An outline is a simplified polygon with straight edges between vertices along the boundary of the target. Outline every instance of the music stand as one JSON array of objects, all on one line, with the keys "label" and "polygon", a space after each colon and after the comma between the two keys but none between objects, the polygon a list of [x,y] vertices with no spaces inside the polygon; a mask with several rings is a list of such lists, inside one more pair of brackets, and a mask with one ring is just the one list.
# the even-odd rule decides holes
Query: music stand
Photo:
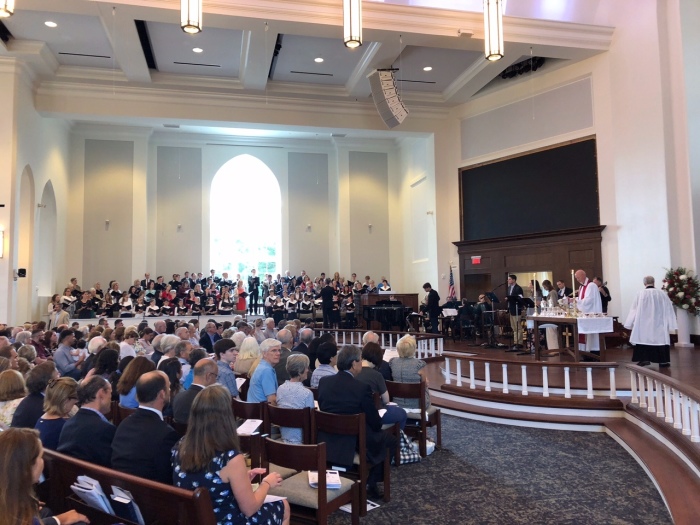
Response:
[{"label": "music stand", "polygon": [[497,312],[496,304],[501,302],[494,292],[486,292],[484,295],[488,298],[491,304],[491,310],[482,310],[481,314],[482,316],[482,328],[485,328],[484,317],[489,314],[490,318],[490,323],[487,342],[481,345],[484,348],[498,348],[506,346],[498,343],[495,334],[495,320]]}]

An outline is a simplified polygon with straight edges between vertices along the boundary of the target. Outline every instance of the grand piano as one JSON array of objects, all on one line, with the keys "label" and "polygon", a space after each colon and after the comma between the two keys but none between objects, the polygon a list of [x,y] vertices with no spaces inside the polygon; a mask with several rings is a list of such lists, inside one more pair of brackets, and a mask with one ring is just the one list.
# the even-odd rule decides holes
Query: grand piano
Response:
[{"label": "grand piano", "polygon": [[382,330],[386,331],[395,330],[400,330],[402,331],[406,329],[406,317],[412,312],[418,310],[418,294],[392,294],[366,294],[361,297],[362,312],[362,316],[365,322],[365,327],[370,330]]}]

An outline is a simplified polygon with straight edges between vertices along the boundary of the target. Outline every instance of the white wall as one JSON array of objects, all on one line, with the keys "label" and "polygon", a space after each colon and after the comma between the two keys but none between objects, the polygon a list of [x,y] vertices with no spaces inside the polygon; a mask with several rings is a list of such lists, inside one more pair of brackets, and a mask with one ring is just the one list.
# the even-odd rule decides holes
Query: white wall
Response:
[{"label": "white wall", "polygon": [[198,147],[177,147],[159,146],[157,150],[157,188],[156,211],[157,222],[155,243],[156,247],[156,264],[151,276],[163,275],[166,282],[170,281],[173,274],[196,270],[206,272],[205,268],[201,267],[202,261],[201,249],[202,223],[209,220],[208,209],[203,210],[199,191],[202,187],[202,150]]},{"label": "white wall", "polygon": [[[669,234],[671,223],[668,194],[670,184],[682,194],[684,185],[669,168],[669,158],[675,154],[664,117],[663,101],[669,90],[661,63],[659,32],[665,30],[657,17],[656,2],[623,0],[614,4],[610,13],[616,30],[609,52],[552,73],[538,73],[525,83],[479,98],[459,109],[465,121],[478,117],[481,132],[498,142],[501,133],[512,139],[513,129],[521,137],[508,145],[512,147],[461,160],[465,166],[592,134],[597,137],[601,222],[607,226],[603,233],[603,277],[608,280],[613,298],[609,308],[614,315],[626,315],[635,293],[640,289],[642,276],[650,274],[661,280],[665,268],[679,263],[670,256],[679,243],[693,242],[688,230],[672,240]],[[510,108],[535,107],[534,115],[520,117],[528,122],[534,117],[538,134],[530,134],[521,120],[508,128],[493,126],[488,113],[502,114]],[[575,190],[575,181],[563,179],[559,188],[543,188],[543,204],[556,196],[561,197],[563,213],[576,213],[566,208],[566,192]],[[557,116],[541,108],[562,107],[562,103],[576,109],[569,120],[573,125],[567,130],[553,124]],[[592,94],[592,109],[588,103],[585,91],[571,91],[571,85],[585,86],[589,80]],[[643,72],[631,57],[644,57]],[[587,127],[585,111],[592,110],[591,126]],[[542,135],[541,130],[551,130],[551,136]]]},{"label": "white wall", "polygon": [[289,247],[289,268],[294,275],[298,275],[304,269],[309,275],[316,276],[323,272],[328,273],[331,269],[329,256],[330,250],[329,183],[329,155],[324,153],[288,152],[289,172],[288,197],[289,202],[288,229],[290,238]]},{"label": "white wall", "polygon": [[[435,226],[436,222],[435,176],[434,164],[432,160],[433,142],[432,138],[407,138],[401,140],[399,149],[400,183],[398,194],[401,201],[401,221],[403,225],[402,235],[404,250],[403,265],[407,283],[406,288],[413,292],[423,294],[421,286],[426,282],[430,282],[441,296],[446,295],[440,288],[437,280],[437,256]],[[452,200],[451,196],[445,196],[445,201]]]},{"label": "white wall", "polygon": [[87,139],[85,146],[83,225],[83,281],[86,285],[101,281],[103,288],[107,289],[109,280],[117,280],[122,291],[128,290],[132,280],[133,195],[134,141],[99,140]]},{"label": "white wall", "polygon": [[[71,270],[87,288],[99,280],[104,286],[115,277],[124,288],[147,270],[153,275],[209,269],[209,205],[211,182],[222,165],[239,155],[250,154],[265,163],[276,176],[282,193],[283,255],[281,272],[288,268],[296,273],[302,269],[313,275],[338,271],[350,273],[353,258],[361,268],[356,273],[369,273],[376,279],[384,275],[391,279],[390,268],[403,260],[402,253],[391,254],[389,238],[389,210],[395,203],[390,204],[388,184],[390,170],[395,170],[395,142],[387,141],[349,145],[344,156],[348,192],[339,196],[338,168],[331,166],[338,156],[332,143],[281,142],[279,147],[214,144],[207,137],[158,134],[150,138],[147,129],[81,125],[74,130],[71,151],[71,229],[75,229],[71,249],[83,256],[68,256]],[[255,228],[255,217],[237,217],[233,198],[232,227]],[[348,257],[335,266],[330,255],[347,249]],[[262,189],[258,195],[248,196],[260,202],[260,212],[264,213],[265,195]],[[371,214],[374,230],[371,236],[365,224]],[[341,220],[337,210],[342,207],[349,211]],[[394,226],[396,235],[400,238],[400,227]],[[311,232],[305,231],[308,224],[312,225]]]},{"label": "white wall", "polygon": [[362,277],[369,274],[378,286],[382,276],[391,279],[389,272],[389,239],[388,188],[388,155],[384,153],[350,151],[349,156],[349,184],[350,196],[349,209],[350,213],[349,236],[344,240],[351,245],[351,271]]},{"label": "white wall", "polygon": [[[52,287],[57,288],[65,282],[66,230],[67,205],[58,208],[55,215],[44,213],[35,205],[40,203],[47,183],[51,181],[55,192],[63,198],[63,202],[68,202],[68,126],[60,120],[40,117],[33,107],[33,93],[30,79],[23,67],[15,67],[12,61],[0,61],[0,91],[10,102],[0,115],[0,184],[5,190],[0,197],[0,204],[5,204],[5,208],[0,208],[0,227],[5,229],[5,255],[0,261],[0,321],[13,323],[26,320],[23,316],[40,317],[39,278],[36,254],[46,254],[45,250],[39,249],[39,242],[48,242],[45,236],[35,234],[46,230],[45,221],[49,220],[55,228],[55,249],[50,255]],[[19,197],[21,176],[25,169],[32,182],[31,187],[32,195],[25,195],[24,204],[31,206],[30,210],[20,210],[21,202]],[[31,253],[31,264],[27,264],[27,279],[21,282],[13,280],[13,271],[28,260],[20,254],[20,247],[22,252]],[[22,312],[17,312],[17,296],[20,289],[28,297],[23,300]],[[20,242],[20,231],[31,231],[34,239],[24,239]],[[19,223],[33,222],[33,227],[28,229]]]}]

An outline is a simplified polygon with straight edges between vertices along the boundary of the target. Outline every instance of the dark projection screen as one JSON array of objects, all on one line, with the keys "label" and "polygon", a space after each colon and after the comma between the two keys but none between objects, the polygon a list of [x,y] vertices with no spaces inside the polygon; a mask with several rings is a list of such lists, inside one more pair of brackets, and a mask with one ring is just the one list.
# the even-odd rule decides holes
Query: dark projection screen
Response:
[{"label": "dark projection screen", "polygon": [[460,175],[461,180],[463,233],[462,240],[469,241],[595,226],[600,224],[595,138],[586,140],[475,167],[462,169]]}]

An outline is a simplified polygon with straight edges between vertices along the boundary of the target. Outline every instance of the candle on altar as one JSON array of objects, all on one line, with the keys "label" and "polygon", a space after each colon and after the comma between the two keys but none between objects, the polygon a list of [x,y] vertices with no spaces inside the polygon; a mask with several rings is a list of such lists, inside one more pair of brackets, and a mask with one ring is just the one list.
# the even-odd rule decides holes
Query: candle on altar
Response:
[{"label": "candle on altar", "polygon": [[575,282],[575,273],[574,269],[571,269],[572,285],[572,303],[575,297],[575,289],[576,291]]},{"label": "candle on altar", "polygon": [[536,273],[533,272],[532,287],[532,299],[535,305],[534,309],[533,310],[533,315],[537,315],[539,305],[537,299],[536,277]]},{"label": "candle on altar", "polygon": [[532,282],[533,292],[533,300],[536,304],[537,302],[537,288],[536,284],[537,282],[536,276],[537,276],[536,272],[533,272],[533,278]]}]

